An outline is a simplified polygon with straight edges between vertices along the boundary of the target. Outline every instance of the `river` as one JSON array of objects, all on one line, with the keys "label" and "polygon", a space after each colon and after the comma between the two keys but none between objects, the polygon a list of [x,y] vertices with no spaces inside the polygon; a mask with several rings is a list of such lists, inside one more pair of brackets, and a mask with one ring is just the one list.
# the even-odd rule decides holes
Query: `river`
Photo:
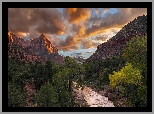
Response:
[{"label": "river", "polygon": [[[113,102],[108,100],[108,97],[103,96],[91,89],[90,87],[84,86],[84,89],[80,89],[82,88],[80,87],[73,90],[77,92],[77,96],[80,97],[83,95],[84,97],[84,99],[90,107],[115,107],[113,104]],[[73,82],[76,87],[76,85],[78,83],[75,82]]]}]

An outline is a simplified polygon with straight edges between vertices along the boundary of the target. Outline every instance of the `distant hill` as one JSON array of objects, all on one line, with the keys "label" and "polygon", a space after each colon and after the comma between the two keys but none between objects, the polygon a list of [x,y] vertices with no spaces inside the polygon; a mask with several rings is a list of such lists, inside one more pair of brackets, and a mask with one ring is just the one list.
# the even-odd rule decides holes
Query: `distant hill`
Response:
[{"label": "distant hill", "polygon": [[85,59],[78,57],[72,57],[77,63],[81,63],[85,62]]}]

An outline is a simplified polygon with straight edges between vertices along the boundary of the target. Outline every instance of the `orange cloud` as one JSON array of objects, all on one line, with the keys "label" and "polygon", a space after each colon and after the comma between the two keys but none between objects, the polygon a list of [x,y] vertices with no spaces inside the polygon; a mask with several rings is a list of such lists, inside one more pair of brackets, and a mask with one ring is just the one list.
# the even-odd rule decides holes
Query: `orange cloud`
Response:
[{"label": "orange cloud", "polygon": [[98,17],[96,17],[96,16],[90,19],[89,18],[89,23],[92,23],[93,24],[91,28],[86,29],[86,31],[84,35],[82,36],[85,37],[90,37],[101,33],[105,33],[111,29],[115,28],[119,29],[123,27],[126,24],[131,21],[135,18],[144,14],[146,15],[147,13],[147,9],[145,8],[118,8],[118,12],[113,14],[107,14],[107,16],[102,18]]},{"label": "orange cloud", "polygon": [[28,35],[28,33],[21,32],[17,32],[16,34],[17,36],[24,37]]},{"label": "orange cloud", "polygon": [[[103,40],[110,38],[116,33],[126,24],[130,21],[131,21],[138,16],[145,14],[146,16],[147,12],[147,8],[117,8],[119,12],[112,14],[108,13],[105,17],[101,17],[101,13],[106,13],[106,11],[110,8],[104,8],[103,11],[99,9],[95,9],[94,13],[98,14],[90,18],[92,9],[90,8],[67,8],[63,9],[63,13],[61,13],[58,9],[54,8],[9,8],[8,13],[8,28],[18,36],[25,38],[30,38],[37,37],[39,33],[43,33],[53,35],[53,38],[49,37],[52,43],[56,45],[62,50],[79,49],[80,47],[76,45],[79,44],[83,45],[83,48],[87,48],[95,46],[99,44],[99,43],[93,41],[87,40],[89,38],[95,36],[96,38],[92,40],[99,40],[99,41]],[[67,39],[63,40],[54,36],[54,34],[59,35],[65,35]],[[103,37],[102,34],[106,34],[106,38]],[[27,33],[31,33],[28,36]]]},{"label": "orange cloud", "polygon": [[95,42],[88,40],[84,40],[84,39],[101,34],[106,34],[106,36],[104,37],[96,37],[95,40],[100,40],[105,41],[110,38],[114,35],[126,24],[130,21],[137,17],[138,16],[145,14],[146,14],[147,9],[145,8],[120,8],[119,10],[118,8],[118,13],[112,14],[108,14],[106,17],[102,18],[97,17],[93,17],[93,20],[91,20],[93,23],[92,27],[87,29],[86,28],[84,25],[77,29],[76,35],[74,35],[78,38],[79,36],[82,40],[81,43],[83,46],[83,48],[90,48],[94,46],[94,47],[98,45],[99,43],[100,42]]},{"label": "orange cloud", "polygon": [[87,49],[95,47],[100,44],[102,43],[91,41],[93,40],[82,39],[81,42],[82,48]]},{"label": "orange cloud", "polygon": [[78,29],[76,35],[76,37],[82,37],[84,35],[86,31],[86,28],[83,23]]},{"label": "orange cloud", "polygon": [[79,22],[83,22],[84,21],[88,18],[90,17],[90,9],[88,8],[68,8],[64,9],[65,11],[64,12],[66,13],[64,13],[67,17],[69,22],[73,24],[78,24]]}]

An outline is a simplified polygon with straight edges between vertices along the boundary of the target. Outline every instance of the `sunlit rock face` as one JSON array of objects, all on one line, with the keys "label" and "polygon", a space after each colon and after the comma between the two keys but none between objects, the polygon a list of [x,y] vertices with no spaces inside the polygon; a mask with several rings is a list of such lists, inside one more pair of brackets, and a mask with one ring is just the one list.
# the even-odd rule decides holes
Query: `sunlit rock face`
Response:
[{"label": "sunlit rock face", "polygon": [[86,62],[92,62],[98,60],[102,60],[102,61],[112,56],[119,56],[121,55],[124,48],[126,44],[132,37],[137,36],[142,36],[147,34],[147,15],[142,15],[144,16],[140,16],[136,18],[131,22],[126,25],[114,36],[108,40],[108,41],[97,46],[97,49],[94,54],[87,59],[86,58]]},{"label": "sunlit rock face", "polygon": [[8,41],[9,43],[14,41],[13,40],[13,39],[11,34],[9,30],[8,31]]},{"label": "sunlit rock face", "polygon": [[51,43],[44,34],[41,34],[38,38],[32,39],[30,42],[30,46],[31,46],[33,51],[36,52],[40,53],[41,55],[42,51],[44,54],[45,52],[50,54],[54,53],[52,54],[58,54],[58,50],[57,47],[53,46]]},{"label": "sunlit rock face", "polygon": [[30,40],[26,40],[26,41],[21,38],[16,36],[14,33],[10,33],[9,29],[8,31],[8,50],[9,48],[8,58],[16,58],[20,61],[22,62],[25,61],[30,61],[32,62],[36,60],[44,62],[48,60],[52,60],[54,62],[58,64],[61,64],[63,61],[63,57],[58,54],[58,49],[57,47],[52,45],[51,43],[44,34],[41,34],[38,38],[34,38]]},{"label": "sunlit rock face", "polygon": [[57,46],[53,46],[51,43],[44,34],[41,34],[38,38],[34,38],[30,40],[24,41],[22,38],[18,37],[13,33],[10,33],[8,30],[8,35],[9,41],[15,43],[13,44],[18,44],[25,48],[28,48],[29,49],[33,52],[40,55],[45,54],[58,54],[58,50]]}]

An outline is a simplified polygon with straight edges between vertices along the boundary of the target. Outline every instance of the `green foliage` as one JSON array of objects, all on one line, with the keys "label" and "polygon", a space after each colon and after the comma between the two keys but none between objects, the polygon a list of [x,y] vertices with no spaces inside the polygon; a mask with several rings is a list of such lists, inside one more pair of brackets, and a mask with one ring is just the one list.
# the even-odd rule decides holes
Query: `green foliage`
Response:
[{"label": "green foliage", "polygon": [[23,107],[24,105],[24,101],[25,97],[23,92],[21,88],[17,88],[17,86],[16,85],[9,82],[8,83],[8,107]]},{"label": "green foliage", "polygon": [[68,56],[67,55],[64,59],[64,66],[68,68],[76,68],[78,64],[77,63],[76,61]]},{"label": "green foliage", "polygon": [[55,74],[54,75],[52,79],[53,81],[52,80],[53,85],[58,87],[59,89],[59,87],[63,88],[68,89],[68,83],[70,72],[71,71],[67,68],[64,68],[63,71],[61,71]]},{"label": "green foliage", "polygon": [[127,65],[121,69],[121,70],[117,72],[113,72],[113,75],[110,74],[109,77],[110,82],[110,86],[114,88],[119,85],[124,84],[135,84],[137,86],[141,84],[141,79],[143,78],[139,70],[134,68],[133,67],[131,63],[127,63],[129,64],[125,64]]},{"label": "green foliage", "polygon": [[[123,87],[125,87],[125,93],[128,93],[127,98],[128,98],[127,103],[128,106],[138,106],[143,107],[147,106],[147,85],[146,87],[147,81],[147,36],[138,37],[137,35],[137,37],[133,37],[126,45],[123,51],[123,55],[122,56],[124,60],[132,64],[133,68],[131,68],[132,70],[129,69],[124,72],[122,72],[126,75],[121,74],[120,76],[120,70],[119,72],[114,74],[116,78],[117,76],[115,75],[119,75],[119,77],[118,81],[124,80],[124,78],[121,78],[121,76],[126,76],[130,77],[125,79],[127,81],[123,81],[123,83],[127,83],[127,87],[125,86],[123,84]],[[118,84],[120,82],[114,81],[114,84],[113,82],[113,78],[111,75],[111,85],[114,86]],[[128,74],[132,74],[132,76],[130,75]],[[134,73],[133,71],[134,68]],[[136,68],[136,73],[135,71]],[[140,85],[137,85],[138,84]]]},{"label": "green foliage", "polygon": [[37,94],[36,99],[37,97],[37,101],[38,107],[58,107],[59,105],[58,101],[58,97],[55,91],[54,90],[53,86],[48,81],[46,84],[41,86],[40,90]]},{"label": "green foliage", "polygon": [[122,94],[122,97],[126,97],[128,98],[127,103],[128,106],[145,106],[146,104],[146,87],[142,81],[143,77],[144,78],[141,74],[140,70],[137,70],[139,69],[133,67],[131,63],[127,63],[125,67],[123,67],[120,71],[116,72],[113,72],[113,76],[112,74],[109,75],[110,85],[112,88],[119,87],[120,89],[120,97]]},{"label": "green foliage", "polygon": [[[22,96],[20,89],[24,87],[26,81],[32,78],[34,79],[34,82],[38,92],[37,97],[38,106],[48,107],[52,107],[59,106],[64,107],[75,106],[74,101],[71,94],[72,92],[72,83],[73,81],[77,82],[79,86],[86,85],[93,87],[91,88],[95,88],[98,90],[102,90],[104,85],[110,84],[114,88],[118,86],[120,88],[120,92],[119,96],[128,98],[127,102],[128,106],[146,106],[146,71],[147,73],[146,66],[146,53],[147,47],[146,36],[139,38],[140,37],[133,38],[127,44],[123,52],[123,58],[114,56],[106,59],[105,61],[95,61],[92,63],[87,63],[79,64],[73,59],[68,56],[64,58],[64,63],[60,65],[55,64],[51,61],[47,61],[44,63],[38,61],[32,62],[28,62],[21,64],[17,61],[9,59],[8,64],[8,81],[12,83],[9,84],[9,88],[16,88],[16,92],[12,93],[10,92],[15,90],[9,89],[9,94],[14,97],[9,96],[9,106],[19,106],[23,105],[22,100],[16,103],[14,99],[18,99],[14,96],[18,93]],[[125,62],[129,62],[128,63],[124,68]]]},{"label": "green foliage", "polygon": [[68,68],[64,67],[62,71],[57,73],[54,75],[52,81],[53,79],[53,84],[57,94],[58,94],[58,98],[59,100],[60,106],[64,107],[73,106],[73,102],[74,102],[72,98],[71,99],[71,94],[70,89],[72,86],[72,82],[69,77],[70,77],[71,73],[71,70]]},{"label": "green foliage", "polygon": [[[68,57],[69,58],[65,59],[65,64],[61,65],[54,64],[52,61],[47,61],[44,63],[42,63],[38,61],[32,62],[33,63],[27,61],[23,64],[19,64],[19,63],[15,61],[10,59],[8,62],[8,81],[15,84],[17,89],[20,88],[24,88],[26,82],[32,78],[34,79],[34,83],[36,88],[38,92],[37,98],[38,104],[38,106],[51,106],[49,105],[56,106],[63,106],[61,107],[68,106],[74,106],[74,101],[71,95],[72,81],[76,79],[76,81],[83,70],[84,70],[81,65],[78,65],[78,64],[74,62],[74,60]],[[51,94],[53,94],[58,105],[54,104],[54,100],[49,97],[48,91]],[[10,106],[13,106],[13,103],[16,101],[10,100],[9,101]],[[10,93],[13,96],[9,98],[15,99],[15,97]],[[82,82],[82,79],[79,79],[79,82]],[[47,98],[42,97],[44,96],[44,92],[46,97]],[[49,90],[50,86],[52,86],[51,91],[50,88]],[[55,96],[54,94],[56,94],[56,98]],[[23,104],[18,103],[21,105]],[[17,104],[14,105],[17,106]],[[12,101],[12,105],[11,103]]]},{"label": "green foliage", "polygon": [[141,71],[143,75],[144,76],[148,75],[146,74],[147,70],[146,65],[147,67],[147,36],[143,36],[141,37],[134,37],[127,43],[123,52],[122,58],[123,57],[127,62],[132,63],[132,65],[140,70],[141,70]]},{"label": "green foliage", "polygon": [[16,86],[21,86],[19,87],[23,88],[25,83],[26,79],[23,75],[24,71],[25,73],[25,69],[23,69],[23,67],[14,61],[10,59],[8,62],[8,81],[12,83],[16,84]]},{"label": "green foliage", "polygon": [[107,83],[109,82],[109,75],[111,72],[111,70],[109,68],[105,68],[103,71],[103,81]]},{"label": "green foliage", "polygon": [[125,62],[121,57],[114,56],[109,58],[108,58],[104,61],[98,61],[91,63],[84,63],[83,65],[85,69],[84,79],[89,86],[96,88],[99,90],[100,88],[100,90],[104,88],[103,87],[104,85],[108,85],[109,83],[109,74],[110,74],[114,71],[118,71],[120,69],[124,66]]},{"label": "green foliage", "polygon": [[53,72],[53,68],[52,68],[54,64],[52,61],[47,61],[45,65],[46,70],[45,68],[46,76],[46,80],[51,80],[52,82],[51,78],[52,80]]}]

